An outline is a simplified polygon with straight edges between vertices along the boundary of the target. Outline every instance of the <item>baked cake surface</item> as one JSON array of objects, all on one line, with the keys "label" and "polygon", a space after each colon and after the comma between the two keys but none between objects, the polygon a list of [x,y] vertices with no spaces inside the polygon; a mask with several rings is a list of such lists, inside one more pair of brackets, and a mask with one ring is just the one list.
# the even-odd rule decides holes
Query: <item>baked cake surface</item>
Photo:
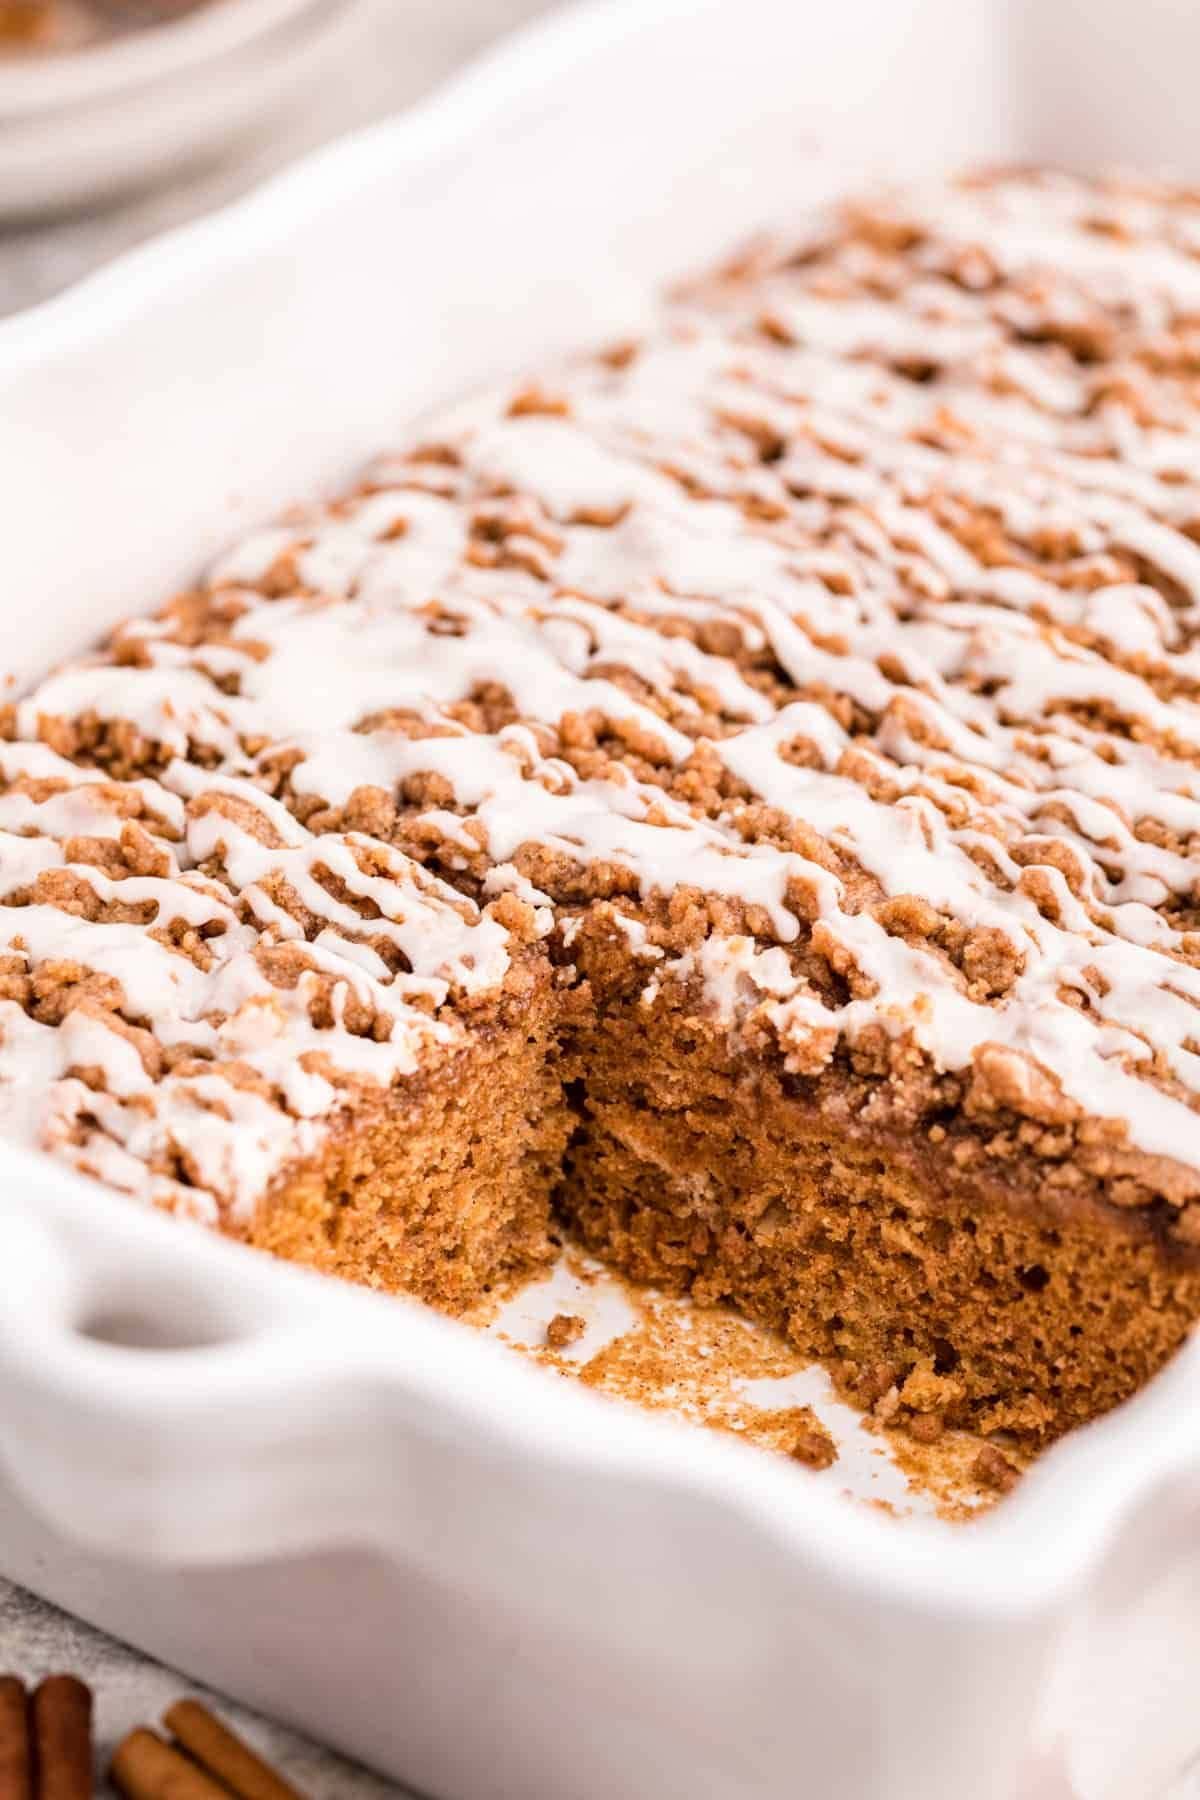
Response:
[{"label": "baked cake surface", "polygon": [[288,1255],[458,1310],[547,1255],[556,1214],[634,1275],[735,1302],[835,1365],[850,1392],[941,1420],[1046,1437],[1124,1397],[1181,1341],[1200,1301],[1200,197],[1158,186],[1017,173],[841,206],[673,296],[646,338],[515,383],[428,420],[342,499],[303,509],[233,549],[197,587],[55,674],[11,709],[0,755],[0,1092],[4,1129],[149,1202],[190,1213]]}]

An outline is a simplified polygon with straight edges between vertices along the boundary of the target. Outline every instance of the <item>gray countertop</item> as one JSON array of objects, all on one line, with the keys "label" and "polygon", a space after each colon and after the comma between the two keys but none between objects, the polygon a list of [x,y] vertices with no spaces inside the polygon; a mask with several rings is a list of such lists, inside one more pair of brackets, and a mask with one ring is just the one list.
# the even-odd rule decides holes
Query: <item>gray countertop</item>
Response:
[{"label": "gray countertop", "polygon": [[166,1707],[185,1694],[197,1696],[205,1701],[302,1792],[318,1800],[381,1800],[402,1793],[393,1785],[154,1662],[22,1590],[0,1580],[0,1672],[16,1671],[31,1683],[52,1672],[70,1669],[88,1682],[95,1695],[95,1729],[98,1764],[104,1769],[118,1741],[136,1725],[157,1725]]},{"label": "gray countertop", "polygon": [[[224,203],[306,150],[346,130],[412,102],[488,41],[544,8],[545,0],[368,0],[341,79],[327,81],[263,141],[249,147],[235,160],[196,172],[188,180],[110,208],[0,232],[0,314],[10,313],[53,294],[112,256],[156,232]],[[175,1697],[205,1690],[0,1580],[0,1672],[14,1670],[32,1681],[55,1669],[78,1671],[96,1690],[98,1751],[105,1760],[120,1737],[136,1724],[154,1724]],[[275,1763],[301,1790],[325,1800],[368,1800],[399,1792],[394,1786],[219,1697],[209,1697],[215,1708]]]}]

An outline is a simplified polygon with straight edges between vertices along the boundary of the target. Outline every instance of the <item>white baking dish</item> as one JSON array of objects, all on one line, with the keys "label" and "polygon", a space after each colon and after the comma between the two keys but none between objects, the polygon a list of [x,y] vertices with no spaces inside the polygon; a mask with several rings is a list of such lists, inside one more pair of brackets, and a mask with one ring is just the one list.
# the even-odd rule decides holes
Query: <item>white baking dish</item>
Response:
[{"label": "white baking dish", "polygon": [[[1054,1450],[992,1518],[967,1529],[882,1518],[770,1458],[597,1400],[421,1309],[320,1281],[140,1210],[42,1161],[0,1153],[0,1561],[8,1573],[132,1640],[446,1800],[808,1795],[850,1800],[991,1800],[1062,1792],[1067,1768],[1084,1800],[1151,1800],[1200,1745],[1200,1344],[1193,1343],[1135,1404]],[[975,157],[1188,158],[1187,88],[1200,43],[1190,5],[1111,0],[845,1],[829,9],[762,0],[686,5],[643,1],[567,13],[523,36],[416,113],[323,154],[224,215],[150,246],[67,296],[0,328],[0,570],[7,669],[21,679],[183,578],[240,523],[341,474],[418,408],[500,370],[627,325],[655,281],[867,168],[906,172]]]}]

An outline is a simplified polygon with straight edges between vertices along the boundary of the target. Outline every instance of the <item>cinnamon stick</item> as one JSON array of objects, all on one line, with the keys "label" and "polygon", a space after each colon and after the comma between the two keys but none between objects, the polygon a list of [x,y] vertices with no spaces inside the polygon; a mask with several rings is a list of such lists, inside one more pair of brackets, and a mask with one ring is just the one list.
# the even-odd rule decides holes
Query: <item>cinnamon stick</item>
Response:
[{"label": "cinnamon stick", "polygon": [[89,1688],[75,1676],[60,1674],[45,1678],[33,1693],[31,1707],[38,1780],[38,1800],[91,1800],[94,1791],[92,1741],[92,1696]]},{"label": "cinnamon stick", "polygon": [[239,1800],[303,1800],[296,1790],[198,1701],[185,1699],[173,1704],[164,1716],[164,1723],[192,1757],[227,1786]]},{"label": "cinnamon stick", "polygon": [[126,1800],[229,1800],[229,1791],[149,1729],[139,1728],[128,1734],[115,1751],[110,1768],[110,1780]]},{"label": "cinnamon stick", "polygon": [[5,1675],[0,1678],[0,1800],[33,1800],[32,1765],[26,1690],[23,1682],[14,1675]]}]

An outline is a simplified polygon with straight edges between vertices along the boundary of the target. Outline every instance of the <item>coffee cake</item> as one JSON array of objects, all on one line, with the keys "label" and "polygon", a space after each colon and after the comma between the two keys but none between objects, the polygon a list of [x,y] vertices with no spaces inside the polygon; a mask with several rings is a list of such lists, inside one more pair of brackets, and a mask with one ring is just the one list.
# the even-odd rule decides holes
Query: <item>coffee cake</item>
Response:
[{"label": "coffee cake", "polygon": [[974,179],[833,207],[669,297],[646,337],[512,383],[424,422],[353,490],[250,537],[152,619],[135,619],[10,708],[0,756],[0,1098],[5,1129],[123,1190],[315,1266],[460,1311],[550,1256],[556,1220],[635,1277],[737,1305],[834,1366],[851,1394],[943,1422],[1043,1440],[1128,1396],[1182,1340],[1200,1305],[1200,197],[1180,189],[1022,173]]}]

